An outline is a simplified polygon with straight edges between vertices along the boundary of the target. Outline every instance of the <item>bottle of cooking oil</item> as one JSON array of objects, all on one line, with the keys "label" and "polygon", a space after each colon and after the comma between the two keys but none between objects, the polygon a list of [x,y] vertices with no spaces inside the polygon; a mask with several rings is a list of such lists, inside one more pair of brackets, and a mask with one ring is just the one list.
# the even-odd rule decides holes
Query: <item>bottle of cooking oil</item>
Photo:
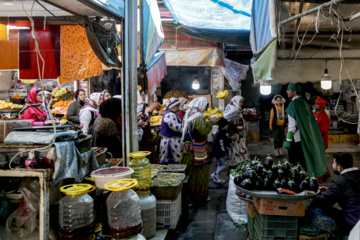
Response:
[{"label": "bottle of cooking oil", "polygon": [[137,180],[138,181],[138,185],[134,187],[134,190],[137,191],[150,192],[151,178],[150,161],[145,157],[150,154],[152,153],[148,151],[137,151],[139,152],[130,153],[127,155],[133,159],[129,162],[129,167],[133,169],[134,173],[132,174],[132,178]]}]

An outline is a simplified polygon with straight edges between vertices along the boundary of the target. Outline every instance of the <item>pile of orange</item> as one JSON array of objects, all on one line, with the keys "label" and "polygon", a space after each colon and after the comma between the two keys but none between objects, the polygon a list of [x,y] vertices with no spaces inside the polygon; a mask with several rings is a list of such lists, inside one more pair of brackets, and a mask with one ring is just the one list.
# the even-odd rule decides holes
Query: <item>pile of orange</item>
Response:
[{"label": "pile of orange", "polygon": [[59,101],[52,105],[52,107],[53,109],[57,107],[69,108],[67,107],[70,105],[71,101],[66,101],[62,100],[60,101]]},{"label": "pile of orange", "polygon": [[14,99],[25,99],[19,95],[15,95],[10,98]]}]

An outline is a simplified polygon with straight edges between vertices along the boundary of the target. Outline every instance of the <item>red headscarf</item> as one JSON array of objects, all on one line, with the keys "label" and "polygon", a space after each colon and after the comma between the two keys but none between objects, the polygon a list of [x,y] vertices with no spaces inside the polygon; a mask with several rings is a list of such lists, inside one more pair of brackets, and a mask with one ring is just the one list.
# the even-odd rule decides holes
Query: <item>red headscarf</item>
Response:
[{"label": "red headscarf", "polygon": [[32,88],[29,92],[27,100],[27,102],[22,110],[21,110],[19,114],[21,119],[32,119],[35,121],[45,121],[47,118],[47,116],[43,103],[38,103],[36,99],[37,94],[37,90],[40,89],[41,91],[41,88]]},{"label": "red headscarf", "polygon": [[328,101],[323,98],[322,98],[319,96],[318,96],[315,102],[316,104],[323,108],[325,108],[328,102]]}]

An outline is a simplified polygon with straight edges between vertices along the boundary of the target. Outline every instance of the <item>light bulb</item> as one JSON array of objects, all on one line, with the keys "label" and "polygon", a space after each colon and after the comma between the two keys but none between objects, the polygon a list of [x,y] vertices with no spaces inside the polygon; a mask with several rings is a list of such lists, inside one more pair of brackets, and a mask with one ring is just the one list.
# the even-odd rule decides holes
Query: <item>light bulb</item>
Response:
[{"label": "light bulb", "polygon": [[200,86],[200,84],[198,80],[197,79],[196,77],[192,84],[192,88],[195,90],[198,90]]},{"label": "light bulb", "polygon": [[260,93],[263,95],[269,95],[271,92],[271,85],[267,83],[263,82],[261,82],[260,85]]}]

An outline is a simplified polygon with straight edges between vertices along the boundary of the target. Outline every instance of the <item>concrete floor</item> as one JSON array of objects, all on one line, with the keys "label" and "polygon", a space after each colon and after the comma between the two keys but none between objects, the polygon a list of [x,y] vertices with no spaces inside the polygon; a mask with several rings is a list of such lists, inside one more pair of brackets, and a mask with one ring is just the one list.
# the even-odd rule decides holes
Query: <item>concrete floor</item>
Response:
[{"label": "concrete floor", "polygon": [[[210,194],[211,200],[202,206],[198,207],[189,207],[188,209],[184,209],[183,214],[176,229],[169,232],[167,239],[190,240],[226,240],[235,239],[244,240],[249,239],[248,233],[246,228],[240,229],[234,226],[226,211],[226,202],[228,183],[222,185],[214,184],[209,176],[209,182]],[[354,166],[360,167],[360,148],[354,143],[341,143],[336,144],[329,144],[329,148],[326,150],[327,156],[327,164],[333,177],[332,163],[333,159],[332,154],[339,152],[348,152],[352,154],[354,158]],[[252,143],[248,144],[248,151],[250,152],[251,158],[258,156],[262,161],[269,153],[273,155],[273,145],[270,138],[265,136],[257,143]],[[210,174],[214,172],[216,168],[216,163],[212,162],[210,168]],[[330,185],[331,178],[320,185]],[[288,156],[287,154],[282,157],[273,159],[276,161]],[[224,173],[223,179],[228,179]],[[283,153],[287,153],[285,149]]]}]

